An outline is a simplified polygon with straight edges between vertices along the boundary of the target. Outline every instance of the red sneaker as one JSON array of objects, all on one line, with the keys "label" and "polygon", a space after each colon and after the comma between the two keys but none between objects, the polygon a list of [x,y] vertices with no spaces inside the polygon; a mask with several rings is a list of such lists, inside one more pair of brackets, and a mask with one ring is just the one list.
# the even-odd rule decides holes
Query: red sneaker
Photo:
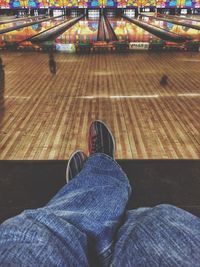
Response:
[{"label": "red sneaker", "polygon": [[99,120],[95,120],[97,121],[92,122],[89,129],[89,152],[90,154],[99,153],[103,153],[108,155],[113,158],[114,158],[115,148],[115,141],[112,133],[105,123]]}]

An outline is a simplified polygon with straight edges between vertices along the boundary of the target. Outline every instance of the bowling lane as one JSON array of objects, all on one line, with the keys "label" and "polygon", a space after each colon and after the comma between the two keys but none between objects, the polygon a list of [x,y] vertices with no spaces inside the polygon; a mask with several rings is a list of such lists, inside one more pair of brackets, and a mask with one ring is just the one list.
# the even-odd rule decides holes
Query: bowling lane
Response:
[{"label": "bowling lane", "polygon": [[17,20],[16,18],[16,21],[12,21],[14,22],[0,24],[0,30],[3,30],[9,28],[18,26],[25,25],[28,23],[36,21],[34,22],[38,22],[44,18],[38,17],[34,19],[34,17],[30,18],[26,18],[23,20]]},{"label": "bowling lane", "polygon": [[180,15],[181,19],[182,18],[188,19],[187,18],[189,19],[198,20],[200,21],[200,15],[190,15],[186,14],[188,15]]},{"label": "bowling lane", "polygon": [[32,18],[37,19],[41,19],[49,16],[45,15],[37,15],[39,16],[36,16],[32,17],[34,16],[24,17],[17,18],[13,19],[15,18],[12,19],[0,20],[0,24],[5,24],[21,21],[28,21],[34,19]]},{"label": "bowling lane", "polygon": [[165,19],[167,19],[179,22],[179,23],[183,22],[181,23],[186,23],[191,25],[200,26],[200,19],[195,18],[197,19],[196,20],[188,17],[189,16],[178,16],[167,15],[163,16],[157,18],[162,20],[162,18]]},{"label": "bowling lane", "polygon": [[161,39],[155,36],[136,25],[122,18],[116,19],[118,18],[114,18],[110,19],[109,17],[109,20],[114,31],[119,41],[138,42],[144,42],[157,41],[161,40]]},{"label": "bowling lane", "polygon": [[97,41],[98,25],[98,18],[90,19],[89,19],[84,18],[79,21],[69,29],[55,39],[56,44],[72,44],[79,43],[90,44]]},{"label": "bowling lane", "polygon": [[139,16],[138,19],[147,23],[161,28],[185,37],[189,37],[196,41],[200,40],[200,31],[195,29],[189,28],[187,27],[174,24],[175,23],[165,21],[157,20],[151,17]]},{"label": "bowling lane", "polygon": [[164,17],[173,19],[174,18],[180,19],[191,20],[195,20],[200,21],[200,15],[187,15],[189,14],[185,15],[180,14],[182,15],[174,15],[176,16],[172,15],[165,15],[167,14],[163,15],[160,17],[164,16]]},{"label": "bowling lane", "polygon": [[36,23],[30,26],[22,28],[2,34],[0,34],[0,47],[8,46],[11,45],[21,43],[22,46],[32,46],[31,42],[28,41],[24,42],[23,41],[40,33],[51,28],[64,21],[65,20],[70,19],[65,17],[60,17],[53,20],[51,20],[39,23]]},{"label": "bowling lane", "polygon": [[179,18],[178,21],[177,18],[172,19],[175,21],[177,20],[178,22],[182,23],[180,22],[185,23],[192,25],[199,26],[200,26],[200,21],[190,20],[189,20],[186,18]]}]

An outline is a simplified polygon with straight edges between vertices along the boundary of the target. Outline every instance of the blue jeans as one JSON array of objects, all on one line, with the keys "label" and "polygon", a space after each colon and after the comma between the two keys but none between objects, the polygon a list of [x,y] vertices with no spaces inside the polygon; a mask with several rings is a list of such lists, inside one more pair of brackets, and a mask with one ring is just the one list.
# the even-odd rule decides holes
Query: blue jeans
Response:
[{"label": "blue jeans", "polygon": [[35,210],[26,210],[21,214],[4,222],[0,227],[0,266],[18,266],[22,267],[35,266],[70,266],[74,267],[95,266],[159,266],[174,267],[179,266],[200,266],[200,219],[178,208],[167,205],[161,205],[154,208],[143,208],[127,212],[126,207],[131,191],[128,179],[120,167],[114,160],[103,154],[94,154],[87,161],[82,171],[75,178],[62,188],[46,206]]}]

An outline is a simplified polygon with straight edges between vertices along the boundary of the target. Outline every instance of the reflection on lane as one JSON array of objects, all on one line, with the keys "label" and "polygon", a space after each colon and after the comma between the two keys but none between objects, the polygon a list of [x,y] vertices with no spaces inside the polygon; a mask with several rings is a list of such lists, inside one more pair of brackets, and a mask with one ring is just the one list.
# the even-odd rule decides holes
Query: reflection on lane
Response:
[{"label": "reflection on lane", "polygon": [[156,17],[156,14],[154,17],[158,19],[158,20],[167,19],[179,22],[179,23],[183,22],[181,23],[186,23],[191,25],[200,26],[200,19],[199,21],[194,19],[194,20],[191,19],[187,16],[179,16],[167,15]]},{"label": "reflection on lane", "polygon": [[92,19],[94,20],[87,19],[83,19],[79,21],[76,24],[66,31],[61,35],[56,38],[55,42],[58,44],[81,43],[84,43],[89,44],[97,41],[98,24],[98,20]]},{"label": "reflection on lane", "polygon": [[35,21],[36,23],[43,19],[45,19],[40,17],[36,18],[33,17],[28,19],[22,20],[18,20],[8,23],[0,24],[0,30],[3,30],[9,28],[18,26],[25,25],[28,23],[33,22]]},{"label": "reflection on lane", "polygon": [[119,41],[138,42],[145,42],[156,41],[161,40],[161,39],[155,36],[136,25],[124,19],[109,19],[109,20],[111,24]]},{"label": "reflection on lane", "polygon": [[20,21],[29,21],[34,19],[35,20],[41,19],[49,16],[45,15],[37,15],[39,16],[34,16],[24,17],[9,19],[9,18],[5,20],[0,20],[0,24],[6,24],[11,23],[15,22],[13,23]]},{"label": "reflection on lane", "polygon": [[46,30],[55,26],[65,20],[67,19],[65,17],[61,17],[54,20],[47,21],[39,23],[34,24],[30,26],[26,27],[20,29],[5,33],[0,35],[0,47],[2,47],[10,44],[23,42],[21,45],[28,46],[32,46],[31,42],[27,41],[25,42],[22,41],[25,40]]},{"label": "reflection on lane", "polygon": [[[200,21],[189,20],[185,19],[178,19],[178,22],[186,23],[191,25],[200,26]],[[175,18],[174,20],[176,20]]]},{"label": "reflection on lane", "polygon": [[200,31],[199,31],[195,29],[190,28],[183,26],[177,25],[170,22],[158,20],[155,19],[150,17],[141,17],[140,15],[139,20],[140,20],[145,22],[156,26],[167,30],[173,33],[175,33],[182,36],[188,37],[192,37],[192,39],[196,41],[196,40],[200,40]]},{"label": "reflection on lane", "polygon": [[200,16],[198,15],[190,15],[186,14],[188,15],[175,15],[177,16],[169,15],[164,15],[167,17],[173,18],[174,17],[180,19],[186,19],[187,21],[187,19],[191,20],[191,19],[199,21],[198,20],[200,21]]}]

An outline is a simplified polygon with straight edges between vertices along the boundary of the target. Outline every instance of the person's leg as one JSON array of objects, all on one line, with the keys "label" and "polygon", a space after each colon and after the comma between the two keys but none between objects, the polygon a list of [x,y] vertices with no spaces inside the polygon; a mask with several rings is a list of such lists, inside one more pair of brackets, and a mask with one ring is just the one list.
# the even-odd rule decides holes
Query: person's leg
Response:
[{"label": "person's leg", "polygon": [[56,62],[54,60],[53,69],[53,73],[56,74]]},{"label": "person's leg", "polygon": [[49,64],[49,69],[52,74],[53,72],[52,67],[52,63],[50,61]]},{"label": "person's leg", "polygon": [[34,210],[27,210],[20,215],[3,223],[0,228],[0,265],[11,263],[15,263],[21,266],[88,266],[88,253],[87,248],[91,244],[97,253],[105,257],[110,255],[112,246],[112,240],[119,224],[120,219],[124,212],[130,192],[128,181],[125,175],[118,165],[114,161],[114,160],[103,154],[95,154],[88,159],[84,168],[79,175],[72,180],[58,192],[55,198],[50,201],[47,206]]},{"label": "person's leg", "polygon": [[160,205],[153,208],[142,208],[135,210],[128,211],[126,220],[124,224],[120,229],[118,233],[111,266],[116,267],[126,266],[129,267],[135,266],[140,267],[148,266],[157,267],[200,267],[200,219],[197,217],[179,208],[169,205]]},{"label": "person's leg", "polygon": [[[102,266],[107,264],[113,248],[113,239],[122,218],[131,190],[126,176],[119,166],[109,155],[101,154],[93,154],[86,162],[81,172],[58,192],[58,193],[45,207],[34,210],[27,210],[20,215],[5,222],[0,226],[0,265],[5,266],[9,264],[25,266],[89,266],[89,258],[88,248],[92,248],[98,256]],[[99,142],[92,144],[100,151],[101,143],[97,137],[93,138]]]}]

